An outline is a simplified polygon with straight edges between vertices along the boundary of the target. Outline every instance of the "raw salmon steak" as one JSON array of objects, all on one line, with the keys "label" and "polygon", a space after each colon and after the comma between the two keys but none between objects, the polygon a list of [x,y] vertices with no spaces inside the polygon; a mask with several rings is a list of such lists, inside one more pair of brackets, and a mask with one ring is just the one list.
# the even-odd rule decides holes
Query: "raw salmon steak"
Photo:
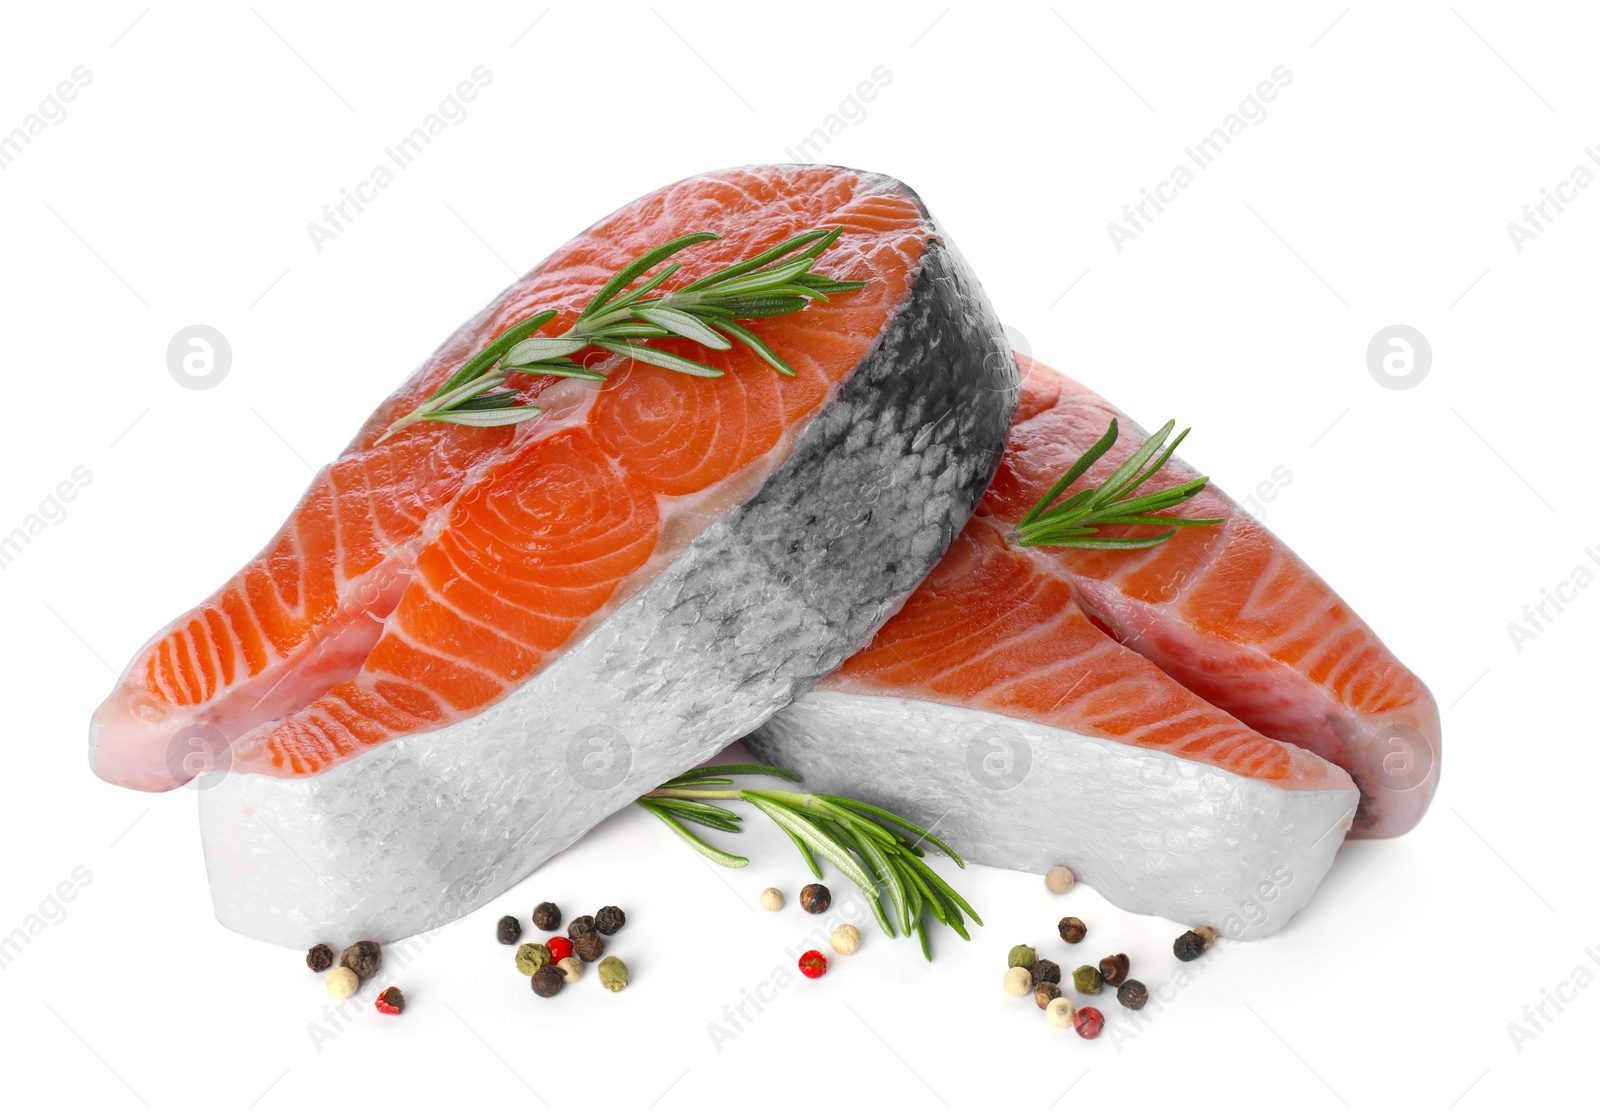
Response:
[{"label": "raw salmon steak", "polygon": [[[782,166],[739,169],[687,179],[635,201],[566,244],[459,329],[370,417],[348,449],[322,471],[268,547],[220,589],[149,642],[92,720],[90,764],[103,779],[147,791],[173,788],[209,766],[200,797],[204,849],[218,917],[236,931],[285,945],[395,938],[437,926],[491,899],[632,798],[710,756],[836,669],[910,593],[957,535],[992,476],[1018,396],[1018,372],[984,294],[913,192],[893,179],[836,168]],[[830,276],[868,285],[750,327],[797,372],[782,377],[745,346],[719,352],[672,338],[657,343],[724,371],[711,380],[609,356],[604,384],[545,378],[530,383],[545,414],[513,427],[473,428],[424,421],[380,438],[492,339],[541,308],[559,311],[546,333],[558,334],[611,276],[655,245],[706,229],[724,238],[684,252],[681,285],[814,228],[844,229],[821,263]]]},{"label": "raw salmon steak", "polygon": [[[1227,517],[1221,525],[1180,529],[1170,541],[1149,550],[1107,551],[1014,545],[1006,533],[1118,416],[1120,440],[1079,483],[1095,485],[1140,445],[1146,435],[1097,396],[1045,366],[1020,358],[1025,374],[1023,396],[1001,466],[975,517],[936,569],[866,649],[749,738],[759,757],[799,771],[809,785],[915,813],[979,862],[1038,872],[1065,862],[1120,907],[1214,925],[1235,939],[1274,933],[1310,898],[1351,826],[1369,835],[1401,832],[1421,816],[1438,776],[1438,719],[1430,695],[1343,602],[1280,542],[1211,486],[1174,513],[1193,518]],[[1141,492],[1177,484],[1197,474],[1173,458]],[[1149,527],[1108,528],[1108,533],[1149,534]]]}]

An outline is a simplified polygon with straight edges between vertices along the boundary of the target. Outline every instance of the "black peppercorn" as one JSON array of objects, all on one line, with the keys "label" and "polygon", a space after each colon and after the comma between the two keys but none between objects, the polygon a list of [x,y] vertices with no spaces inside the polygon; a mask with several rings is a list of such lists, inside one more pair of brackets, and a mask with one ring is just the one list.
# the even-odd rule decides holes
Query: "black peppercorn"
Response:
[{"label": "black peppercorn", "polygon": [[335,957],[332,948],[325,944],[319,943],[308,951],[306,957],[306,963],[313,972],[323,972],[333,965]]},{"label": "black peppercorn", "polygon": [[1123,952],[1103,958],[1099,964],[1099,969],[1105,983],[1115,986],[1120,986],[1128,976],[1130,965],[1127,955]]},{"label": "black peppercorn", "polygon": [[1194,931],[1187,931],[1182,934],[1174,941],[1173,950],[1176,957],[1180,960],[1186,962],[1193,961],[1206,951],[1206,944],[1204,938]]},{"label": "black peppercorn", "polygon": [[831,904],[831,894],[827,886],[819,883],[811,883],[803,887],[800,894],[800,904],[805,911],[811,914],[820,914],[827,911]]},{"label": "black peppercorn", "polygon": [[622,929],[626,921],[625,913],[619,908],[615,906],[606,906],[599,909],[594,918],[594,930],[605,936],[613,936]]},{"label": "black peppercorn", "polygon": [[507,915],[499,920],[496,933],[499,943],[507,945],[514,945],[519,941],[522,931],[520,922],[515,916]]},{"label": "black peppercorn", "polygon": [[556,904],[549,902],[542,902],[535,907],[532,914],[532,923],[539,929],[543,931],[553,931],[559,927],[561,920],[561,913],[559,908]]},{"label": "black peppercorn", "polygon": [[341,965],[350,969],[362,980],[369,979],[377,973],[382,963],[382,952],[379,943],[369,940],[362,940],[348,947],[343,953],[340,960]]},{"label": "black peppercorn", "polygon": [[600,934],[592,930],[578,935],[572,938],[574,952],[583,962],[590,963],[600,960],[605,950],[605,944]]},{"label": "black peppercorn", "polygon": [[1034,998],[1039,1008],[1045,1009],[1051,1001],[1062,995],[1058,984],[1052,980],[1038,983],[1034,990]]},{"label": "black peppercorn", "polygon": [[567,937],[576,940],[579,936],[596,930],[594,917],[586,915],[574,918],[568,926]]},{"label": "black peppercorn", "polygon": [[1128,979],[1123,982],[1117,993],[1117,1000],[1126,1008],[1137,1011],[1144,1007],[1148,999],[1148,993],[1144,983],[1135,979]]},{"label": "black peppercorn", "polygon": [[1086,926],[1082,920],[1075,917],[1065,917],[1058,923],[1058,929],[1061,939],[1070,944],[1076,944],[1083,940],[1087,932]]},{"label": "black peppercorn", "polygon": [[531,984],[533,991],[541,997],[548,998],[559,993],[565,984],[563,972],[555,965],[544,964],[532,975]]},{"label": "black peppercorn", "polygon": [[1047,959],[1039,959],[1031,968],[1032,981],[1037,985],[1041,983],[1058,983],[1061,979],[1061,968],[1055,963]]}]

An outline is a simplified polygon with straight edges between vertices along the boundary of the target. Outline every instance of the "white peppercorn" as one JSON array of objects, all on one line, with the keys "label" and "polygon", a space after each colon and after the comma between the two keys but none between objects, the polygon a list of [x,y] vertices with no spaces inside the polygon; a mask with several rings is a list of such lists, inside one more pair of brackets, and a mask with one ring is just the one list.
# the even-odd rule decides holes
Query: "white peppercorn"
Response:
[{"label": "white peppercorn", "polygon": [[840,955],[850,955],[855,953],[859,948],[861,937],[859,930],[853,924],[843,923],[832,930],[830,937],[830,944],[835,952]]},{"label": "white peppercorn", "polygon": [[1003,988],[1008,994],[1019,997],[1028,993],[1034,984],[1030,970],[1022,967],[1011,967],[1006,973],[1003,982]]},{"label": "white peppercorn", "polygon": [[785,898],[783,892],[774,887],[768,887],[760,893],[760,903],[763,909],[770,912],[775,912],[782,908]]}]

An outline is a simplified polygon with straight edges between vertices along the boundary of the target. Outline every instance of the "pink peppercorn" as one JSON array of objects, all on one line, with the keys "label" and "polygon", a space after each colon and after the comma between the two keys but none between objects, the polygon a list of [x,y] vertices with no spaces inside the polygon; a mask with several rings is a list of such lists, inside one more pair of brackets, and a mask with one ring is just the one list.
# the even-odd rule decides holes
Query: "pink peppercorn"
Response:
[{"label": "pink peppercorn", "polygon": [[825,956],[820,951],[813,950],[803,953],[798,960],[798,965],[801,972],[809,978],[817,978],[826,973],[828,966]]},{"label": "pink peppercorn", "polygon": [[1074,1017],[1074,1028],[1080,1036],[1086,1039],[1094,1039],[1100,1035],[1104,1025],[1104,1017],[1100,1011],[1092,1007],[1085,1007],[1078,1010]]},{"label": "pink peppercorn", "polygon": [[562,960],[573,955],[574,951],[574,945],[571,939],[563,936],[554,936],[547,940],[545,945],[552,955],[551,964],[558,963]]}]

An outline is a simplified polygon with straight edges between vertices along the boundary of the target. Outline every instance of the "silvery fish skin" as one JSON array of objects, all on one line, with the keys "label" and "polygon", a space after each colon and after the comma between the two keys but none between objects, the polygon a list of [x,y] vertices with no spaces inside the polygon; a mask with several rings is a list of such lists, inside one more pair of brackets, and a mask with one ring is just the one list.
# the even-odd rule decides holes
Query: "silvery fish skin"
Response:
[{"label": "silvery fish skin", "polygon": [[218,919],[250,937],[295,947],[318,941],[392,940],[438,927],[492,899],[635,797],[710,757],[796,699],[864,642],[918,584],[961,529],[993,474],[1018,397],[1018,371],[994,314],[969,270],[951,246],[933,237],[907,299],[867,358],[799,434],[791,453],[747,501],[703,531],[665,570],[541,673],[474,718],[385,744],[315,776],[292,780],[223,770],[201,780],[200,811],[204,852]]},{"label": "silvery fish skin", "polygon": [[1295,791],[1158,751],[1004,716],[934,702],[818,689],[808,693],[746,738],[759,760],[798,772],[807,788],[869,801],[933,829],[971,862],[1042,874],[1057,863],[1072,867],[1079,879],[1125,910],[1158,915],[1189,925],[1210,924],[1230,939],[1247,940],[1275,934],[1306,904],[1331,865],[1355,814],[1358,796],[1354,787]]}]

